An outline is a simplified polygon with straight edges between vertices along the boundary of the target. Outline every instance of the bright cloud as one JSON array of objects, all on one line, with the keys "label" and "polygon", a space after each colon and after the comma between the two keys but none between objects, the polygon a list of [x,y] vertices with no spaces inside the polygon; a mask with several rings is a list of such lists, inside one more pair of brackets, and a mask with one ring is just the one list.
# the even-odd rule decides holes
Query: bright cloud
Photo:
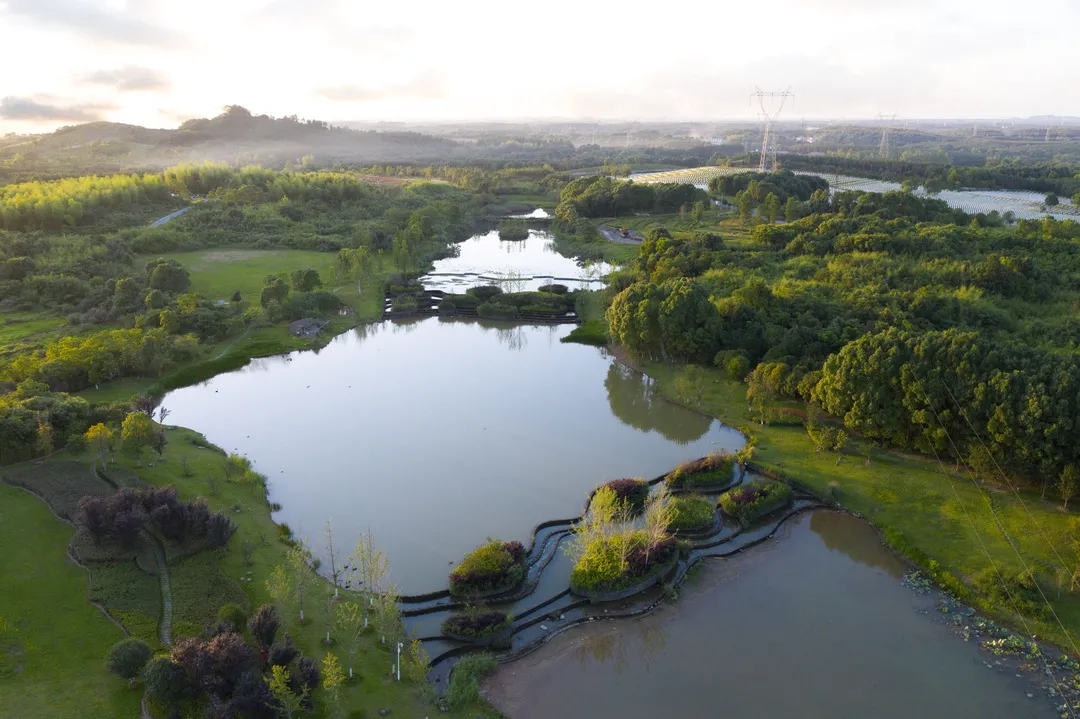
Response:
[{"label": "bright cloud", "polygon": [[1080,4],[1072,0],[1045,0],[1031,13],[1003,0],[775,0],[767,7],[696,0],[676,6],[614,6],[594,0],[553,0],[541,5],[472,0],[455,3],[358,3],[345,0],[203,0],[0,0],[0,97],[6,97],[0,132],[42,129],[91,117],[157,126],[175,126],[176,118],[214,115],[226,104],[241,104],[257,112],[337,120],[442,120],[586,117],[597,119],[753,119],[756,111],[748,99],[755,86],[778,90],[790,86],[795,95],[794,117],[870,117],[881,111],[907,117],[999,117],[1080,113],[1080,45],[1073,29],[1080,26]]}]

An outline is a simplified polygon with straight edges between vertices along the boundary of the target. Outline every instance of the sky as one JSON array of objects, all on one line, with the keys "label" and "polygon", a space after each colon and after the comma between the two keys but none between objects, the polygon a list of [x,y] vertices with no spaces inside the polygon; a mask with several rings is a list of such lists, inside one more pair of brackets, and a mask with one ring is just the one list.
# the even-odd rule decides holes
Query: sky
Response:
[{"label": "sky", "polygon": [[216,116],[226,104],[241,104],[256,113],[328,120],[443,121],[549,119],[628,120],[756,120],[758,109],[749,96],[757,88],[795,93],[783,114],[792,118],[870,118],[882,113],[906,118],[997,118],[1080,114],[1080,0],[1046,0],[1028,5],[1009,0],[771,0],[767,3],[731,3],[697,0],[671,4],[557,0],[529,4],[482,0],[390,2],[315,0],[0,0],[0,132],[40,132],[87,121],[104,120],[171,128],[189,118]]}]

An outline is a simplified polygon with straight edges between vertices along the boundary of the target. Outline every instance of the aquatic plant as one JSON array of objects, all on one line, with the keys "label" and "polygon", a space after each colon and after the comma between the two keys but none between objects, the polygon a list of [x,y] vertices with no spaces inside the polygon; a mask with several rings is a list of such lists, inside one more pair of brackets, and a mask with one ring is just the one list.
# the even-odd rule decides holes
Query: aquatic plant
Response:
[{"label": "aquatic plant", "polygon": [[672,505],[673,514],[669,529],[676,531],[701,529],[709,526],[713,521],[715,516],[713,504],[708,500],[699,496],[686,495],[672,498]]},{"label": "aquatic plant", "polygon": [[607,482],[602,487],[610,489],[615,492],[616,498],[621,501],[628,503],[631,509],[636,512],[640,511],[644,508],[649,492],[648,484],[642,478],[622,478]]},{"label": "aquatic plant", "polygon": [[510,627],[511,618],[506,612],[495,610],[472,609],[465,612],[451,615],[442,622],[441,629],[442,633],[448,636],[472,639],[483,639],[498,635]]},{"label": "aquatic plant", "polygon": [[729,491],[720,497],[719,504],[724,513],[737,519],[744,526],[787,503],[791,497],[791,488],[785,483],[763,479],[759,479]]},{"label": "aquatic plant", "polygon": [[494,592],[511,589],[524,579],[524,562],[526,553],[522,544],[516,541],[504,542],[497,539],[489,539],[489,541],[467,554],[459,565],[449,574],[450,592],[457,596],[467,596]]},{"label": "aquatic plant", "polygon": [[666,484],[673,489],[687,489],[725,483],[731,479],[734,465],[734,458],[722,449],[703,458],[683,463],[678,466],[664,478]]}]

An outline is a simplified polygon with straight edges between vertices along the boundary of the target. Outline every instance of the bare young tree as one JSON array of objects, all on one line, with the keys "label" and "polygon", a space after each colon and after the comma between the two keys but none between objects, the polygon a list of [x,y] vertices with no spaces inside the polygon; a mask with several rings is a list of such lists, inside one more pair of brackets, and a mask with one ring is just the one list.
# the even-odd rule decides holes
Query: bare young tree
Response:
[{"label": "bare young tree", "polygon": [[335,548],[332,527],[332,520],[327,519],[322,547],[323,553],[329,564],[331,577],[334,587],[334,597],[338,596],[339,581],[341,577],[341,567],[339,566],[340,550]]},{"label": "bare young tree", "polygon": [[646,502],[644,517],[645,527],[647,534],[646,557],[652,547],[664,540],[667,536],[669,527],[674,519],[675,511],[671,501],[671,496],[666,486],[661,486],[660,490],[650,495]]},{"label": "bare young tree", "polygon": [[387,591],[389,583],[389,565],[387,557],[376,545],[372,534],[369,529],[359,537],[357,544],[350,558],[350,565],[345,565],[351,578],[347,586],[360,592],[364,598],[366,611],[374,606],[375,596]]}]

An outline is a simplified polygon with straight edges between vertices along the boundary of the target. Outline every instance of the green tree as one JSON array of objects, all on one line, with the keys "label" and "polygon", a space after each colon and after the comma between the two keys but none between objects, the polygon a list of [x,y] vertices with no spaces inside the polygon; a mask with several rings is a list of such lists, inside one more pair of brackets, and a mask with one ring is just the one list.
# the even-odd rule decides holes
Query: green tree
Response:
[{"label": "green tree", "polygon": [[283,303],[289,292],[289,286],[282,278],[272,275],[265,279],[264,286],[260,294],[260,304],[265,308],[272,302]]},{"label": "green tree", "polygon": [[701,225],[706,207],[705,202],[701,201],[693,203],[691,211],[691,218],[695,225]]},{"label": "green tree", "polygon": [[1071,201],[1075,208],[1080,208],[1080,189],[1072,195]]},{"label": "green tree", "polygon": [[188,272],[177,260],[160,258],[147,263],[146,268],[149,286],[153,289],[169,292],[173,294],[178,294],[187,290],[190,285],[190,277]]},{"label": "green tree", "polygon": [[784,216],[786,221],[790,223],[798,219],[800,208],[800,202],[793,196],[789,196],[784,206]]},{"label": "green tree", "polygon": [[290,274],[293,290],[297,292],[309,292],[323,285],[318,272],[315,269],[307,268],[295,270]]},{"label": "green tree", "polygon": [[1073,464],[1066,466],[1059,476],[1057,485],[1059,493],[1063,501],[1063,509],[1067,510],[1067,506],[1070,499],[1074,497],[1080,487],[1080,468]]},{"label": "green tree", "polygon": [[121,426],[121,438],[125,450],[134,455],[141,467],[141,453],[143,448],[152,444],[154,437],[154,423],[144,412],[131,412],[124,419]]},{"label": "green tree", "polygon": [[112,447],[113,439],[113,434],[104,423],[97,423],[89,428],[85,433],[85,437],[88,443],[98,454],[100,458],[102,469],[105,469],[109,453]]},{"label": "green tree", "polygon": [[774,193],[769,193],[766,197],[763,204],[763,211],[766,218],[770,223],[775,223],[780,216],[782,209],[779,197]]},{"label": "green tree", "polygon": [[115,644],[110,651],[106,660],[106,667],[108,671],[130,682],[140,675],[153,655],[153,650],[145,641],[135,638],[127,638]]},{"label": "green tree", "polygon": [[[361,639],[368,626],[367,609],[356,602],[347,601],[335,605],[335,625],[346,652],[350,680],[354,675],[354,660],[359,649]],[[363,604],[368,605],[367,600]]]},{"label": "green tree", "polygon": [[280,716],[289,719],[302,712],[310,692],[307,686],[301,685],[299,693],[292,688],[291,675],[285,667],[274,665],[271,669],[271,676],[266,680],[271,694],[276,704],[276,710]]},{"label": "green tree", "polygon": [[334,717],[340,716],[341,710],[341,691],[345,681],[345,676],[337,656],[331,652],[324,657],[322,664],[322,687],[326,693],[327,703],[332,711]]},{"label": "green tree", "polygon": [[1054,207],[1060,205],[1060,200],[1057,194],[1053,193],[1048,193],[1045,198],[1044,204],[1048,207]]}]

